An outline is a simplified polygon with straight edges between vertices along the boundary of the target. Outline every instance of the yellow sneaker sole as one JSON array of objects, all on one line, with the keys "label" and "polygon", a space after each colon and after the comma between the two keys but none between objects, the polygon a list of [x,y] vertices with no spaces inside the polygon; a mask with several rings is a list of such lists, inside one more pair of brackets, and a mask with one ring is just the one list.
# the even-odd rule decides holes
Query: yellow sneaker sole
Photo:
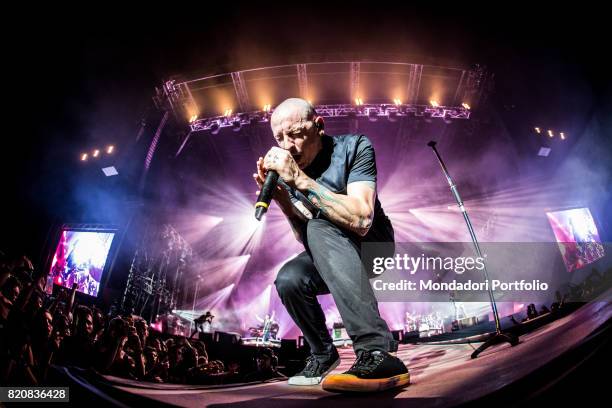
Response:
[{"label": "yellow sneaker sole", "polygon": [[410,384],[410,374],[408,373],[382,379],[362,379],[350,374],[334,374],[326,376],[322,383],[322,388],[327,391],[340,392],[375,392],[387,390],[393,388],[402,387]]}]

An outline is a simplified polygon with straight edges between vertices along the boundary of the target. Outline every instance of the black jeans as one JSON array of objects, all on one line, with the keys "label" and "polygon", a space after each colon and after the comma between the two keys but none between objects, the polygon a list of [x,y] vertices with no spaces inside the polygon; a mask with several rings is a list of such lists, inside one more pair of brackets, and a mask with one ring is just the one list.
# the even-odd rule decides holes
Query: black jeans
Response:
[{"label": "black jeans", "polygon": [[308,221],[302,236],[306,251],[289,261],[279,270],[275,283],[279,295],[288,312],[302,332],[314,355],[322,359],[331,352],[333,342],[326,326],[324,314],[316,296],[331,293],[356,352],[363,350],[372,350],[397,351],[397,345],[386,323],[380,316],[377,303],[366,272],[361,263],[359,241],[325,219],[313,219]]}]

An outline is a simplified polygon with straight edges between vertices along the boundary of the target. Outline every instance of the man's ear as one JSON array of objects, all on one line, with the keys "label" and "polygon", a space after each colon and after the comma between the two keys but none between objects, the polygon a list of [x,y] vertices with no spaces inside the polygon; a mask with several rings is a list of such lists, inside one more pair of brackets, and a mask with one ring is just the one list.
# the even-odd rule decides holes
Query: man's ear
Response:
[{"label": "man's ear", "polygon": [[316,116],[313,121],[318,130],[323,130],[324,128],[324,121],[323,117],[320,116]]},{"label": "man's ear", "polygon": [[324,121],[323,117],[319,116],[316,116],[313,120],[313,122],[318,134],[321,136],[323,135],[324,131]]}]

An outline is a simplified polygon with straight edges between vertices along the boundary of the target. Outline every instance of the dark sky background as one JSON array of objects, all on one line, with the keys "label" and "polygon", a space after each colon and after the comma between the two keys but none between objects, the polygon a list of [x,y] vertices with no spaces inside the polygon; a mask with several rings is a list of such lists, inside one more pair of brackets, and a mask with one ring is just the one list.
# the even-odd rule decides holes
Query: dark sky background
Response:
[{"label": "dark sky background", "polygon": [[40,10],[37,17],[30,15],[13,16],[18,25],[2,28],[8,75],[4,78],[5,102],[11,107],[5,121],[2,167],[5,182],[4,209],[6,223],[0,249],[12,253],[24,252],[36,257],[51,223],[63,215],[63,203],[69,201],[79,167],[73,158],[94,142],[133,136],[156,86],[172,74],[210,74],[258,66],[315,60],[321,56],[352,55],[364,57],[386,54],[407,55],[415,62],[468,66],[474,63],[483,63],[496,74],[497,94],[495,102],[501,106],[516,105],[523,114],[563,119],[568,113],[562,98],[572,98],[573,89],[580,89],[600,112],[607,110],[610,85],[605,61],[608,43],[603,11],[594,9],[580,11],[572,9],[535,10],[531,7],[492,10],[439,7],[436,11],[381,3],[338,7],[301,3],[301,7],[274,7],[269,2],[223,10],[173,4],[173,9],[140,11],[117,9],[77,11],[77,15],[60,17],[61,12]]}]

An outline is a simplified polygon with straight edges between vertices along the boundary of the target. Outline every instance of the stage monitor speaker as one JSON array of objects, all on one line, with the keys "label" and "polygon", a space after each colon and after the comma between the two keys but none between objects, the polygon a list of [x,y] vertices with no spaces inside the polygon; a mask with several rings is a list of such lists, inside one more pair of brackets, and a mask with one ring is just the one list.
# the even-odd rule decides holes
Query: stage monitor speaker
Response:
[{"label": "stage monitor speaker", "polygon": [[306,342],[304,337],[303,336],[299,336],[298,339],[298,348],[303,351],[307,353],[310,353],[310,347],[308,343],[309,342]]},{"label": "stage monitor speaker", "polygon": [[282,339],[281,342],[281,352],[292,353],[296,351],[297,349],[297,340],[295,339]]},{"label": "stage monitor speaker", "polygon": [[416,341],[418,341],[420,337],[420,333],[417,331],[412,331],[410,332],[405,332],[403,337],[403,341],[402,341],[404,344]]},{"label": "stage monitor speaker", "polygon": [[404,336],[404,331],[402,330],[393,330],[392,333],[394,340],[401,342],[403,340]]},{"label": "stage monitor speaker", "polygon": [[228,332],[229,333],[223,332],[218,331],[214,333],[214,341],[218,343],[233,344],[239,344],[241,338],[240,334]]}]

